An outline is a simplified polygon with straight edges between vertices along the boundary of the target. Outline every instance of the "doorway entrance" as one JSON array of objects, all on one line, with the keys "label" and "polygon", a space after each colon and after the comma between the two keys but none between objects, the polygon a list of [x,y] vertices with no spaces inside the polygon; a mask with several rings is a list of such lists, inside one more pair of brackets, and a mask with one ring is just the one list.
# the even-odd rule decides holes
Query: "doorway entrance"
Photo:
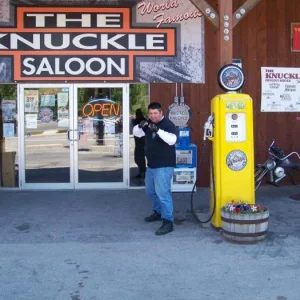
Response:
[{"label": "doorway entrance", "polygon": [[129,186],[129,161],[128,156],[129,143],[129,84],[24,84],[20,85],[19,100],[21,129],[20,151],[21,155],[20,168],[20,180],[21,188],[28,189],[123,189]]}]

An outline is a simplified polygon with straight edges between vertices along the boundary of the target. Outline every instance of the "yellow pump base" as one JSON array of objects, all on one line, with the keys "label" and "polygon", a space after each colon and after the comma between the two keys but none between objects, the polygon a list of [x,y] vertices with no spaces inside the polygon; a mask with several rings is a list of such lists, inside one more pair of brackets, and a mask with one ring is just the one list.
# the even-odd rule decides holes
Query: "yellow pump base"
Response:
[{"label": "yellow pump base", "polygon": [[214,118],[213,138],[208,138],[212,141],[213,159],[211,166],[214,171],[214,188],[212,177],[210,187],[210,209],[212,214],[214,203],[214,191],[216,198],[216,203],[215,212],[212,219],[212,225],[217,228],[221,228],[222,226],[220,211],[222,207],[232,200],[241,200],[251,204],[255,204],[254,171],[254,152],[253,129],[253,109],[252,100],[250,96],[246,94],[230,93],[218,95],[211,100],[211,113]]}]

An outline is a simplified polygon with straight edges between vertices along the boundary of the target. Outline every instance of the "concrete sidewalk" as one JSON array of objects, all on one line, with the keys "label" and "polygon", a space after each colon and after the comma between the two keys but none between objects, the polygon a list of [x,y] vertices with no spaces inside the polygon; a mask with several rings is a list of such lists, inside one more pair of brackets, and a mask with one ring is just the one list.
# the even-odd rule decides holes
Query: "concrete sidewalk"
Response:
[{"label": "concrete sidewalk", "polygon": [[[147,224],[143,222],[143,217],[151,213],[151,206],[142,190],[112,191],[72,191],[0,192],[0,300],[168,300],[300,300],[300,277],[300,201],[289,200],[289,196],[300,193],[300,187],[275,187],[270,186],[259,189],[256,202],[267,206],[270,210],[269,232],[266,241],[253,245],[242,245],[232,244],[224,240],[220,233],[210,227],[203,227],[195,222],[190,214],[190,193],[173,193],[176,216],[187,219],[180,225],[175,225],[175,231],[165,236],[155,236],[154,232],[161,223]],[[204,208],[208,206],[209,193],[208,189],[200,189],[195,198],[196,206]]]}]

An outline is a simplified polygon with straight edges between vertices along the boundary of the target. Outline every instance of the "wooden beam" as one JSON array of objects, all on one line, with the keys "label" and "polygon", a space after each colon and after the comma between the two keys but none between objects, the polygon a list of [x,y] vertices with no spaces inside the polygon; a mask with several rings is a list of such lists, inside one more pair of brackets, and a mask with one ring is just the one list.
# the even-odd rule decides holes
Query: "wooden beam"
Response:
[{"label": "wooden beam", "polygon": [[190,0],[190,2],[206,17],[218,30],[219,26],[219,17],[217,12],[204,0]]},{"label": "wooden beam", "polygon": [[233,38],[232,33],[233,29],[232,24],[233,20],[232,13],[232,8],[233,0],[218,0],[219,6],[219,16],[220,20],[219,35],[219,56],[220,60],[219,62],[221,67],[227,64],[231,64],[232,63],[233,51]]},{"label": "wooden beam", "polygon": [[237,9],[233,16],[233,27],[235,27],[245,16],[246,15],[262,0],[247,0],[241,7]]}]

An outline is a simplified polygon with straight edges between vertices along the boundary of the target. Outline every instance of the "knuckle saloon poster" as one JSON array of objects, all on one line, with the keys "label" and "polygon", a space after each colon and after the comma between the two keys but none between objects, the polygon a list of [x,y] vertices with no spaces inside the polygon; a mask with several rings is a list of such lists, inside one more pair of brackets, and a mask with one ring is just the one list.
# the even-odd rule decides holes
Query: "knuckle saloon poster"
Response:
[{"label": "knuckle saloon poster", "polygon": [[261,70],[262,83],[261,100],[261,112],[300,112],[300,68],[291,68],[269,67],[262,67]]},{"label": "knuckle saloon poster", "polygon": [[204,17],[189,0],[112,1],[108,8],[107,1],[96,1],[54,0],[30,0],[31,6],[26,6],[26,0],[0,0],[5,2],[4,8],[8,6],[11,13],[8,21],[5,13],[0,14],[0,83],[22,82],[161,82],[204,83]]}]

